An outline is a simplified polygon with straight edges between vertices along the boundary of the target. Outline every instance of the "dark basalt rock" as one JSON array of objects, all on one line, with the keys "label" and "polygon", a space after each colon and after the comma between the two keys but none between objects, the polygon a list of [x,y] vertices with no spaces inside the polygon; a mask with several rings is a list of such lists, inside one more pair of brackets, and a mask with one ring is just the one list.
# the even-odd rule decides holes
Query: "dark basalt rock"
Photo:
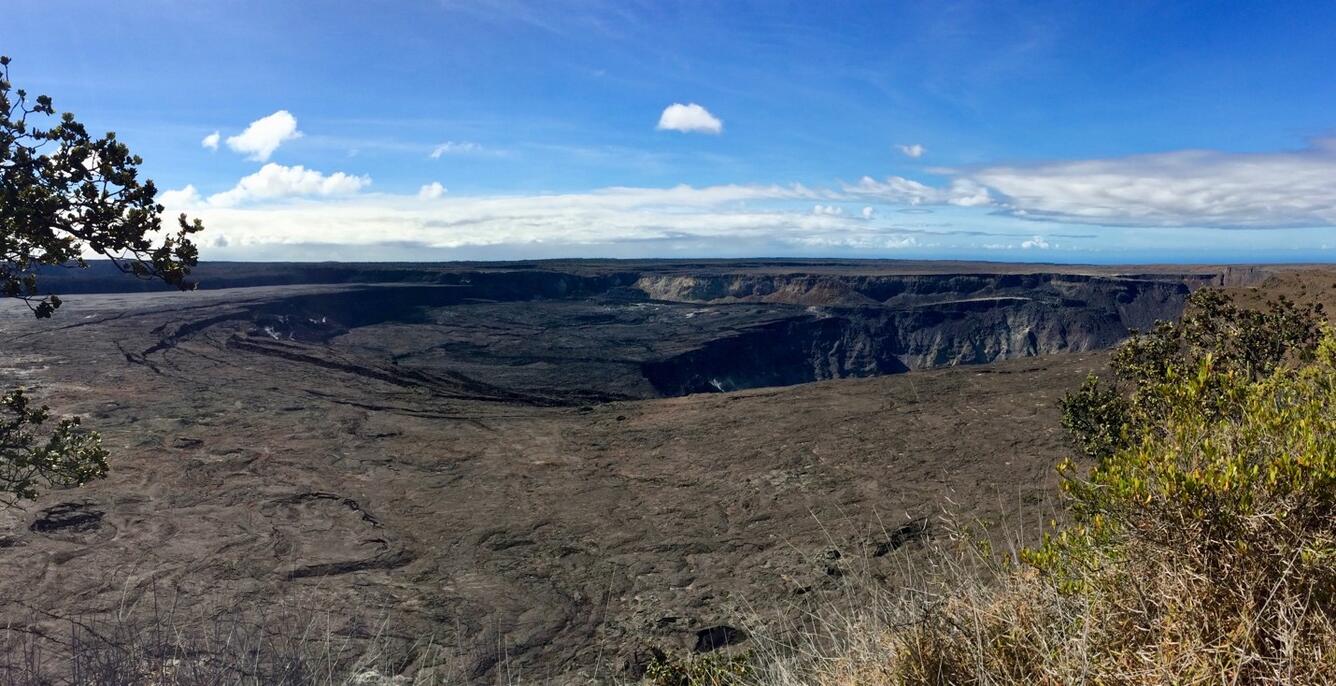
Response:
[{"label": "dark basalt rock", "polygon": [[727,625],[717,625],[696,631],[697,640],[693,649],[695,653],[707,653],[744,642],[749,638],[743,630]]},{"label": "dark basalt rock", "polygon": [[643,679],[651,666],[657,663],[667,662],[667,656],[662,650],[655,647],[642,647],[633,650],[624,656],[621,667],[624,674],[631,679]]},{"label": "dark basalt rock", "polygon": [[924,539],[929,536],[930,525],[928,518],[919,518],[911,521],[890,532],[886,540],[877,542],[873,551],[873,557],[882,557],[912,542]]},{"label": "dark basalt rock", "polygon": [[261,314],[255,318],[255,325],[247,333],[252,336],[267,336],[275,340],[289,340],[310,343],[320,343],[347,332],[347,328],[332,320],[327,316],[313,316],[303,317],[299,315]]},{"label": "dark basalt rock", "polygon": [[67,540],[86,540],[100,537],[105,534],[114,534],[114,529],[104,522],[105,513],[89,501],[60,503],[40,511],[29,527],[32,532],[49,537]]}]

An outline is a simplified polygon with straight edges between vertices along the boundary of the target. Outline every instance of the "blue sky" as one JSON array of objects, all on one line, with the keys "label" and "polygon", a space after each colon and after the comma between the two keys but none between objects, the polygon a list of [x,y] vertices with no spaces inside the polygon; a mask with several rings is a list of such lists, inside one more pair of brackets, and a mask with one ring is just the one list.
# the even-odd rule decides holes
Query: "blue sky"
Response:
[{"label": "blue sky", "polygon": [[426,0],[339,2],[31,2],[0,26],[0,51],[13,58],[12,79],[99,129],[114,130],[142,156],[167,205],[205,219],[205,259],[494,259],[569,256],[667,257],[797,255],[1098,262],[1329,261],[1336,257],[1336,41],[1336,3],[1151,2],[705,2]]}]

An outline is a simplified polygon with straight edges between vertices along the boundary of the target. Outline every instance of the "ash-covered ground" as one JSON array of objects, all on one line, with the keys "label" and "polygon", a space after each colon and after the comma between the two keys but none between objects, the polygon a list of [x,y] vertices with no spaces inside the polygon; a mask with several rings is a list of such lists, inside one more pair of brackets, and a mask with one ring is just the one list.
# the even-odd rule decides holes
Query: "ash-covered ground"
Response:
[{"label": "ash-covered ground", "polygon": [[[498,673],[543,683],[627,679],[643,666],[650,649],[693,651],[714,627],[777,620],[795,606],[838,597],[850,577],[892,577],[910,561],[923,523],[950,509],[957,517],[994,519],[1008,507],[1040,507],[1053,493],[1052,465],[1067,452],[1054,403],[1104,362],[1101,352],[1134,329],[1177,314],[1192,287],[1261,282],[1261,270],[1072,268],[772,261],[733,263],[548,263],[497,266],[249,267],[230,276],[225,265],[200,270],[229,288],[183,293],[91,293],[72,297],[52,321],[34,321],[20,303],[0,309],[0,386],[25,385],[62,413],[81,414],[113,452],[110,478],[0,513],[0,623],[57,648],[70,618],[143,611],[163,598],[214,613],[287,602],[316,606],[338,618],[331,631],[360,641],[373,623],[408,646],[430,636],[432,658],[406,647],[402,670],[443,669],[461,681],[496,682]],[[95,280],[70,283],[75,290],[103,290]]]}]

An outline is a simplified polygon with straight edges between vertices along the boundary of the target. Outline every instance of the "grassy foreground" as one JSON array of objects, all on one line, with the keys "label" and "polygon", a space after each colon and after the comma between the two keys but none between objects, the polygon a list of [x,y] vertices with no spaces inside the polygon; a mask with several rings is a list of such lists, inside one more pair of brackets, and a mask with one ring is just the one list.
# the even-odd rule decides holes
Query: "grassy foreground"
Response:
[{"label": "grassy foreground", "polygon": [[839,614],[837,632],[758,650],[746,661],[707,657],[651,669],[650,680],[662,684],[1110,684],[1329,684],[1336,680],[1336,334],[1320,325],[1321,312],[1279,303],[1267,311],[1239,310],[1215,293],[1199,292],[1183,321],[1134,338],[1114,355],[1112,381],[1093,379],[1064,401],[1065,422],[1085,460],[1061,464],[1068,521],[1014,558],[1000,557],[962,537],[944,570],[909,589],[870,591],[862,607]]}]

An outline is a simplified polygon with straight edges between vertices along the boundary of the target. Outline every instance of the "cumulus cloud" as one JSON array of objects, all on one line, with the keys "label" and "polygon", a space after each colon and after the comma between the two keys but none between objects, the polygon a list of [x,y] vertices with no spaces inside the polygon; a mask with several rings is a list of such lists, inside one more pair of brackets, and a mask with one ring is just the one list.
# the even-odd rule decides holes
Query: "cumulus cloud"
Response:
[{"label": "cumulus cloud", "polygon": [[421,187],[418,192],[418,198],[428,200],[441,198],[447,193],[447,189],[443,185],[438,182],[432,182]]},{"label": "cumulus cloud", "polygon": [[174,190],[163,191],[157,198],[158,203],[170,208],[180,208],[193,207],[201,204],[201,197],[195,186],[188,185],[183,188]]},{"label": "cumulus cloud", "polygon": [[328,175],[299,166],[285,166],[270,162],[256,172],[241,179],[232,189],[215,194],[202,201],[200,195],[193,185],[189,185],[181,190],[163,192],[160,202],[165,206],[182,207],[202,204],[214,207],[232,207],[253,202],[272,201],[306,196],[329,197],[349,195],[360,191],[371,183],[370,177],[356,176],[338,172]]},{"label": "cumulus cloud", "polygon": [[922,157],[926,151],[925,146],[915,143],[917,144],[904,145],[904,144],[895,146],[905,156],[913,159],[917,159]]},{"label": "cumulus cloud", "polygon": [[1053,246],[1042,236],[1036,235],[1030,239],[1026,240],[1021,243],[1021,247],[1024,249],[1048,249]]},{"label": "cumulus cloud", "polygon": [[252,122],[241,134],[227,138],[226,142],[229,148],[236,152],[247,155],[249,159],[256,161],[267,161],[275,150],[283,143],[300,137],[304,134],[297,130],[297,119],[286,110],[280,110],[272,114]]},{"label": "cumulus cloud", "polygon": [[473,142],[465,142],[447,141],[433,147],[428,156],[432,159],[439,159],[444,156],[451,155],[474,154],[479,153],[483,151],[483,146]]},{"label": "cumulus cloud", "polygon": [[844,211],[842,207],[831,205],[816,204],[813,208],[812,212],[817,215],[838,216],[843,215]]},{"label": "cumulus cloud", "polygon": [[217,130],[205,136],[201,141],[201,144],[204,148],[215,151],[218,149],[220,141],[220,134]]},{"label": "cumulus cloud", "polygon": [[861,211],[861,215],[863,219],[872,219],[875,215],[875,211],[873,207],[869,206],[864,206]]},{"label": "cumulus cloud", "polygon": [[674,103],[663,110],[657,126],[657,130],[667,130],[688,133],[697,133],[720,134],[723,129],[723,122],[712,114],[705,108],[695,103],[686,104]]}]

